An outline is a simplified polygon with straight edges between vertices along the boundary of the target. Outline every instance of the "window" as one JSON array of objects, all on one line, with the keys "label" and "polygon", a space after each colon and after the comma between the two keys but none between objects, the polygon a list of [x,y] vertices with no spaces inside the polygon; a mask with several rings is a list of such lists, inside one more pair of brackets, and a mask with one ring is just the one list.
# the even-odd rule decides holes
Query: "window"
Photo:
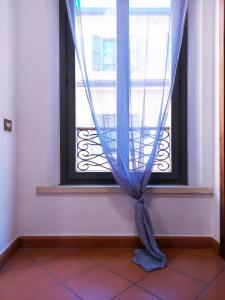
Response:
[{"label": "window", "polygon": [[92,58],[93,70],[96,71],[115,71],[116,65],[116,43],[114,39],[104,38],[103,38],[96,36],[92,36]]},{"label": "window", "polygon": [[[111,184],[115,183],[110,171],[94,126],[87,101],[85,102],[85,93],[75,55],[73,41],[64,1],[60,1],[60,66],[61,86],[60,90],[61,106],[61,184]],[[187,120],[186,116],[187,106],[186,100],[187,86],[187,32],[185,32],[172,97],[172,105],[160,144],[158,153],[151,178],[149,184],[185,184],[187,179],[187,152]],[[109,30],[101,28],[101,18],[105,16],[108,7],[100,7],[101,0],[95,2],[86,0],[87,5],[84,10],[85,16],[83,25],[88,27],[88,34],[85,38],[85,49],[88,49],[87,57],[90,61],[89,79],[94,93],[98,94],[99,103],[105,99],[109,102],[108,108],[105,114],[105,122],[111,124],[116,121],[112,99],[116,91],[115,86],[116,56],[117,46],[115,33],[109,25]],[[135,94],[139,95],[144,82],[140,75],[137,54],[141,50],[139,36],[142,26],[150,16],[150,22],[155,22],[160,31],[164,21],[168,17],[169,7],[165,6],[159,7],[155,5],[151,8],[139,7],[140,2],[133,0],[136,4],[131,8],[132,18],[138,20],[130,34],[131,77],[132,83],[135,87]],[[157,74],[149,74],[146,91],[157,99],[159,87],[162,83],[160,77],[160,67]],[[159,51],[163,51],[163,45],[159,42],[155,47],[155,54]],[[132,116],[132,122],[138,124],[138,114],[134,112]],[[153,53],[151,63],[157,63]],[[145,121],[151,127],[151,119]],[[94,27],[89,24],[93,24],[93,18],[95,23]],[[150,33],[156,35],[158,31]],[[152,0],[152,2],[158,3],[158,1]],[[166,0],[162,3],[170,2]]]}]

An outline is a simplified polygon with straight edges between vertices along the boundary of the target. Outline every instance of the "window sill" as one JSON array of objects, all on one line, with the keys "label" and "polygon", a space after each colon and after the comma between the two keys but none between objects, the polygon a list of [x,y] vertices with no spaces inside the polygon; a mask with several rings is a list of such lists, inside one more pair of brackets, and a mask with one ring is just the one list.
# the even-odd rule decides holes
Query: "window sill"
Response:
[{"label": "window sill", "polygon": [[[55,186],[38,186],[36,189],[36,195],[58,195],[79,194],[119,194],[122,192],[120,186],[87,186],[89,185],[81,186],[72,186],[59,185]],[[192,194],[213,195],[214,191],[212,187],[189,186],[185,185],[180,186],[178,185],[176,186],[148,186],[145,192],[147,194]]]}]

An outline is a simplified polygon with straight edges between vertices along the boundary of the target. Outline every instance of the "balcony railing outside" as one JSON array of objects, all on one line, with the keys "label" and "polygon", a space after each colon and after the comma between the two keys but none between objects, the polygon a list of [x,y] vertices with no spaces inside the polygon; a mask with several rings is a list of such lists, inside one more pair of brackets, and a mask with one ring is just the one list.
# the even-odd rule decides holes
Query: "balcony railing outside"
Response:
[{"label": "balcony railing outside", "polygon": [[[101,146],[97,132],[95,128],[88,128],[80,127],[76,129],[76,141],[77,145],[76,150],[76,172],[110,172],[110,167],[106,159],[105,155]],[[157,154],[154,164],[153,168],[153,172],[172,172],[171,147],[171,127],[164,127],[162,133],[159,143]],[[146,146],[147,151],[145,151],[145,154],[141,157],[138,156],[138,160],[137,165],[140,166],[145,163],[148,158],[148,153],[151,153],[151,148],[153,144],[153,133],[155,129],[148,127],[144,127],[145,135],[144,140],[141,147]],[[139,148],[134,151],[138,152]],[[116,152],[116,144],[115,146],[115,154]],[[131,163],[130,166],[131,169]]]}]

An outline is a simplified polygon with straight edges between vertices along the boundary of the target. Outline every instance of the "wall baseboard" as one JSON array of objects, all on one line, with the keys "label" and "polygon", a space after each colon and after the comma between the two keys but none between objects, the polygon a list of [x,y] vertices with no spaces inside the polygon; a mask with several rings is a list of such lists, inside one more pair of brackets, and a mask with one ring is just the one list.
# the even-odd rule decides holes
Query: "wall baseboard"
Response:
[{"label": "wall baseboard", "polygon": [[[137,236],[20,236],[19,241],[20,247],[26,248],[27,247],[120,247],[137,248],[142,246],[141,242]],[[218,253],[219,248],[219,244],[216,240],[211,237],[191,236],[156,236],[156,239],[160,247],[165,248],[172,248],[195,249],[204,249],[211,248]]]},{"label": "wall baseboard", "polygon": [[1,269],[6,263],[14,254],[18,249],[19,247],[19,240],[17,237],[8,247],[0,256],[0,271]]},{"label": "wall baseboard", "polygon": [[212,238],[211,237],[210,244],[211,247],[210,248],[216,253],[219,255],[220,255],[220,244],[216,239]]},{"label": "wall baseboard", "polygon": [[130,248],[135,247],[140,247],[141,243],[138,238],[139,237],[133,236],[20,236],[19,241],[20,247],[24,248],[29,247],[126,247]]},{"label": "wall baseboard", "polygon": [[[0,256],[0,270],[19,248],[28,248],[51,247],[115,247],[138,248],[143,246],[137,236],[21,236],[14,240],[9,246]],[[172,248],[195,249],[210,249],[210,248],[218,254],[219,254],[219,242],[212,237],[190,236],[156,236],[156,240],[161,248]]]},{"label": "wall baseboard", "polygon": [[194,249],[208,249],[210,248],[218,254],[219,254],[219,242],[212,237],[194,236],[161,236],[157,237],[156,235],[157,244],[158,243],[161,248],[173,248]]}]

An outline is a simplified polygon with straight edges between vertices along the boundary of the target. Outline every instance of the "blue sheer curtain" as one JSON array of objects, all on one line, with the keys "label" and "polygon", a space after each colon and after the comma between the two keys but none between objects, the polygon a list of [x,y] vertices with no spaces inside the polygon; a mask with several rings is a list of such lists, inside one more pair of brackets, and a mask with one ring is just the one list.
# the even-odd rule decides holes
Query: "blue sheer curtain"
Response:
[{"label": "blue sheer curtain", "polygon": [[[148,209],[144,199],[144,191],[151,175],[170,106],[172,92],[183,33],[188,0],[138,0],[110,0],[106,1],[74,0],[65,0],[74,41],[75,45],[76,62],[79,69],[85,96],[83,101],[88,101],[95,126],[104,152],[114,177],[125,193],[136,200],[135,211],[135,218],[137,230],[144,249],[136,250],[133,260],[147,271],[162,268],[166,265],[166,257],[160,250],[155,240],[152,226]],[[110,95],[105,92],[96,93],[97,74],[99,79],[107,80],[107,84],[111,86]],[[93,49],[90,56],[90,44]]]}]

